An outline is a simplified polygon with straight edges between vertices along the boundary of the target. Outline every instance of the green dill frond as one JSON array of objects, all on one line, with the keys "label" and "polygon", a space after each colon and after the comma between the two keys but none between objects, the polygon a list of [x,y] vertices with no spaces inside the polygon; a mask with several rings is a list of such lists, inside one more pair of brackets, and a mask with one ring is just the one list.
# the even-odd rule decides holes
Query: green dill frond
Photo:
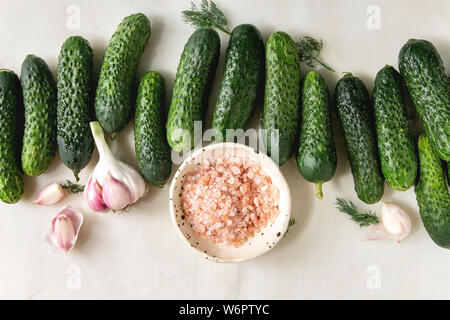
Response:
[{"label": "green dill frond", "polygon": [[183,20],[187,23],[192,25],[198,28],[216,28],[228,34],[232,34],[229,30],[227,18],[224,14],[216,5],[212,0],[202,0],[201,4],[199,9],[195,3],[191,2],[191,10],[186,10],[182,12]]},{"label": "green dill frond", "polygon": [[322,40],[317,40],[306,35],[304,38],[297,41],[296,44],[300,59],[301,62],[303,62],[310,67],[314,67],[314,61],[317,62],[330,71],[334,72],[335,70],[321,60],[318,56],[322,48],[323,48],[323,44]]},{"label": "green dill frond", "polygon": [[76,194],[84,191],[84,187],[83,185],[75,184],[68,180],[67,179],[65,184],[60,184],[61,188],[71,194]]},{"label": "green dill frond", "polygon": [[295,218],[290,218],[289,220],[287,229],[284,235],[284,237],[286,237],[290,230],[297,222]]},{"label": "green dill frond", "polygon": [[342,198],[336,198],[336,206],[338,210],[349,215],[353,221],[359,224],[360,227],[365,227],[374,224],[378,224],[379,220],[375,213],[371,211],[367,211],[364,213],[360,213],[354,203],[350,201],[346,200]]}]

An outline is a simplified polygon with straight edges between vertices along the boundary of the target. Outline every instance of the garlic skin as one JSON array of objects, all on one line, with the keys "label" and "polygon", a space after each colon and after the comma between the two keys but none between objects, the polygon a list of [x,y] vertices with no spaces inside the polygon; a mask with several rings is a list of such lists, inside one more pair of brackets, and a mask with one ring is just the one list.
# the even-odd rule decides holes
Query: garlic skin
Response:
[{"label": "garlic skin", "polygon": [[99,161],[90,176],[84,192],[86,201],[88,205],[93,211],[104,212],[110,209],[115,210],[120,210],[134,203],[143,196],[146,190],[146,182],[137,170],[125,163],[117,159],[110,149],[105,140],[104,134],[99,122],[95,121],[90,123],[91,130],[99,153]]},{"label": "garlic skin", "polygon": [[75,244],[78,237],[79,232],[83,222],[83,216],[81,212],[73,208],[69,205],[61,209],[53,219],[52,219],[50,232],[47,236],[47,240],[51,246],[61,253],[66,254],[70,252],[73,248]]},{"label": "garlic skin", "polygon": [[44,206],[52,205],[58,202],[65,196],[65,192],[60,184],[56,183],[48,184],[45,188],[40,191],[33,202],[35,204],[41,205]]},{"label": "garlic skin", "polygon": [[376,225],[373,225],[369,227],[367,232],[364,237],[367,240],[395,240],[399,242],[406,238],[409,234],[411,230],[411,220],[408,214],[402,209],[398,206],[390,202],[382,202],[381,218],[382,222]]}]

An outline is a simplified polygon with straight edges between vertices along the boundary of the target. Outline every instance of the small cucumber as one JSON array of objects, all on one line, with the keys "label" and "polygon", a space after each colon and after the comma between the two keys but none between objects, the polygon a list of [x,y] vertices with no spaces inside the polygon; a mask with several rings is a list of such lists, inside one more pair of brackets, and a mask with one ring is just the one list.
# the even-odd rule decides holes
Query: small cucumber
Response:
[{"label": "small cucumber", "polygon": [[124,18],[111,38],[105,53],[103,63],[100,72],[99,80],[95,100],[95,110],[97,118],[104,130],[111,134],[111,138],[114,139],[130,120],[132,113],[132,86],[139,60],[150,37],[151,29],[149,20],[143,13],[137,13]]},{"label": "small cucumber", "polygon": [[23,130],[23,112],[21,88],[19,79],[13,71],[2,69],[0,71],[0,166],[0,200],[6,203],[12,204],[18,202],[24,191],[24,178],[20,163],[21,141]]},{"label": "small cucumber", "polygon": [[183,50],[176,74],[171,103],[166,124],[167,138],[169,144],[176,152],[188,151],[194,148],[194,121],[203,121],[207,105],[208,99],[218,60],[220,48],[220,40],[219,36],[215,30],[208,28],[202,28],[195,31],[189,38]]},{"label": "small cucumber", "polygon": [[61,50],[58,61],[57,80],[58,96],[57,113],[57,140],[60,157],[63,163],[72,170],[77,181],[79,171],[87,165],[91,158],[94,146],[94,143],[89,124],[93,120],[94,112],[92,101],[92,63],[93,53],[88,41],[79,36],[71,36],[64,43]]},{"label": "small cucumber", "polygon": [[415,183],[417,172],[417,157],[414,148],[413,140],[410,132],[402,88],[403,85],[401,75],[391,66],[387,65],[378,72],[375,80],[374,97],[374,109],[378,148],[382,171],[387,182],[392,188],[402,191],[409,189]]},{"label": "small cucumber", "polygon": [[438,52],[431,42],[424,40],[410,39],[402,48],[399,54],[399,70],[405,81],[405,83],[432,147],[442,160],[450,161],[450,88],[442,60]]},{"label": "small cucumber", "polygon": [[358,198],[366,203],[371,204],[378,202],[381,198],[384,192],[384,180],[380,168],[377,149],[373,119],[373,111],[367,89],[361,80],[348,72],[344,77],[339,80],[336,86],[334,94],[335,102],[342,127],[347,148],[352,173]]},{"label": "small cucumber", "polygon": [[21,80],[25,112],[25,121],[22,154],[22,166],[24,173],[30,176],[37,176],[44,172],[49,166],[55,156],[56,150],[56,115],[57,101],[56,84],[49,68],[45,61],[38,57],[33,55],[28,55],[22,65],[20,81]]},{"label": "small cucumber", "polygon": [[245,128],[254,110],[264,75],[264,43],[258,30],[253,25],[247,24],[243,24],[234,28],[232,32],[226,53],[222,79],[212,120],[212,128],[218,130],[222,136],[222,141],[226,141],[226,130],[231,129],[236,130]]},{"label": "small cucumber", "polygon": [[[267,154],[281,166],[289,159],[293,152],[298,133],[300,93],[300,61],[295,43],[289,35],[284,32],[279,31],[271,35],[267,41],[266,46],[266,75],[264,104],[262,118],[262,133],[263,141]],[[278,144],[276,140],[278,136]]]},{"label": "small cucumber", "polygon": [[420,211],[421,218],[428,233],[435,243],[440,246],[445,248],[450,249],[450,195],[445,181],[442,163],[438,156],[433,150],[426,135],[421,135],[418,140],[419,162],[420,172],[418,184],[416,185],[415,190],[417,201]]},{"label": "small cucumber", "polygon": [[321,75],[315,71],[311,71],[306,74],[303,84],[301,120],[302,125],[300,130],[299,147],[297,158],[297,165],[300,172],[305,179],[316,184],[316,196],[321,200],[323,196],[322,191],[322,184],[332,178],[336,170],[337,160],[336,152],[331,123],[330,99],[327,84]]},{"label": "small cucumber", "polygon": [[149,184],[157,187],[162,188],[170,176],[172,167],[170,148],[167,142],[164,125],[164,104],[165,88],[163,76],[156,72],[148,72],[142,76],[139,84],[134,123],[134,135],[136,156],[139,170]]}]

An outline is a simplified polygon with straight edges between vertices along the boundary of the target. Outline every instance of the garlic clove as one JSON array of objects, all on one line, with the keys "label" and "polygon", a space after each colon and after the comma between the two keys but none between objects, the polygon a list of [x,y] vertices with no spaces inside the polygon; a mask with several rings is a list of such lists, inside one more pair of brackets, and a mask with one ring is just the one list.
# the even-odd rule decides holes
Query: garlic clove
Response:
[{"label": "garlic clove", "polygon": [[102,196],[102,188],[98,183],[92,176],[92,173],[91,176],[88,181],[85,188],[84,193],[86,201],[91,210],[99,212],[104,212],[108,210],[109,209],[105,203]]},{"label": "garlic clove", "polygon": [[78,237],[79,231],[83,222],[83,215],[78,211],[74,209],[70,206],[65,206],[67,207],[62,208],[52,220],[50,233],[48,234],[47,239],[50,244],[59,251],[65,254],[69,252],[74,246]]},{"label": "garlic clove", "polygon": [[391,234],[395,235],[398,241],[405,239],[409,234],[411,230],[411,220],[408,214],[398,206],[392,203],[388,202],[383,202],[382,213],[382,221],[387,231]]},{"label": "garlic clove", "polygon": [[50,184],[40,191],[33,202],[35,204],[46,206],[54,204],[60,201],[65,195],[65,193],[63,189],[60,184],[56,183],[51,183],[53,184]]},{"label": "garlic clove", "polygon": [[408,236],[411,230],[411,220],[408,214],[399,207],[389,202],[383,202],[383,206],[381,212],[381,218],[382,222],[378,224],[369,226],[366,232],[363,237],[364,240],[395,240],[399,242],[404,239]]},{"label": "garlic clove", "polygon": [[115,179],[108,173],[105,178],[103,184],[102,194],[104,202],[110,209],[115,210],[119,210],[123,209],[132,203],[132,196],[130,191],[128,187],[123,183]]},{"label": "garlic clove", "polygon": [[76,231],[72,222],[69,217],[65,214],[60,214],[56,219],[54,225],[54,230],[57,243],[59,248],[63,251],[69,251],[72,246],[72,239],[75,237]]}]

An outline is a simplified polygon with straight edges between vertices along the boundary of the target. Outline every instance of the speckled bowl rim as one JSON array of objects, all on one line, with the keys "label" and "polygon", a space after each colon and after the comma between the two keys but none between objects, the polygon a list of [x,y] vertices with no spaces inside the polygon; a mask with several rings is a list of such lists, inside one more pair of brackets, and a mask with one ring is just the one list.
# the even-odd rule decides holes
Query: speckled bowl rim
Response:
[{"label": "speckled bowl rim", "polygon": [[[234,263],[246,261],[262,255],[273,249],[278,242],[282,239],[287,229],[290,217],[291,209],[291,198],[290,189],[278,165],[269,157],[266,154],[254,151],[254,149],[245,145],[237,143],[223,142],[225,143],[214,143],[193,151],[183,162],[177,170],[171,182],[169,193],[169,209],[172,223],[179,234],[187,245],[197,253],[210,261],[222,263]],[[239,148],[247,152],[252,153],[255,158],[259,158],[267,164],[270,164],[271,168],[262,168],[264,172],[273,179],[276,174],[279,182],[283,185],[284,192],[283,197],[286,201],[284,212],[280,212],[276,220],[280,219],[284,219],[280,230],[281,234],[277,236],[270,246],[265,246],[265,250],[255,250],[256,253],[240,257],[230,258],[215,257],[195,247],[182,231],[177,221],[177,214],[175,210],[173,198],[179,198],[179,194],[174,194],[175,189],[180,180],[185,180],[179,178],[187,166],[192,164],[192,161],[204,152],[208,152],[214,149],[219,149],[221,148]],[[281,191],[280,189],[280,201],[282,200]],[[251,237],[246,242],[250,241],[255,237]],[[262,231],[266,230],[269,226],[266,226]]]}]

